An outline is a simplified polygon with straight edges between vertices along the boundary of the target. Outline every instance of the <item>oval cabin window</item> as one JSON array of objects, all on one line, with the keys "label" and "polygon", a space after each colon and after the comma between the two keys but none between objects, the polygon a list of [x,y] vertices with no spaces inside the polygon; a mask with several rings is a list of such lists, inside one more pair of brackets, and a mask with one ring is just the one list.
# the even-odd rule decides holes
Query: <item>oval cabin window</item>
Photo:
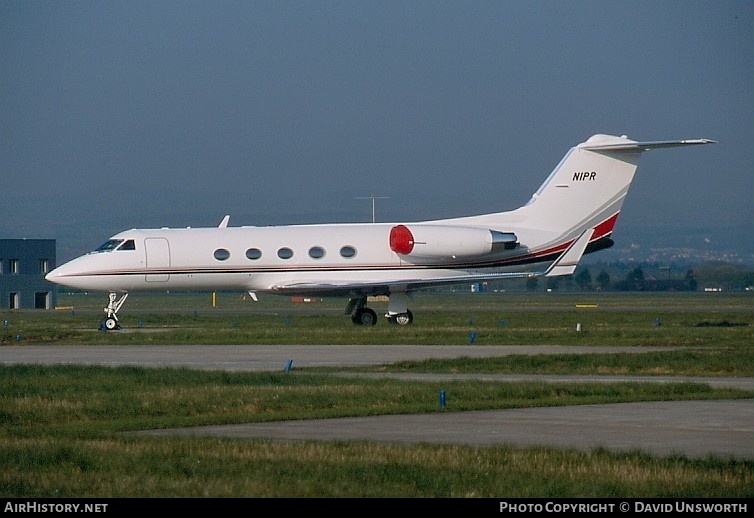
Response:
[{"label": "oval cabin window", "polygon": [[319,259],[325,256],[325,250],[321,247],[317,246],[313,246],[315,247],[310,248],[308,254],[309,252],[309,256],[315,259]]},{"label": "oval cabin window", "polygon": [[351,258],[355,256],[356,254],[356,250],[354,247],[350,246],[343,246],[340,250],[340,255],[345,258]]}]

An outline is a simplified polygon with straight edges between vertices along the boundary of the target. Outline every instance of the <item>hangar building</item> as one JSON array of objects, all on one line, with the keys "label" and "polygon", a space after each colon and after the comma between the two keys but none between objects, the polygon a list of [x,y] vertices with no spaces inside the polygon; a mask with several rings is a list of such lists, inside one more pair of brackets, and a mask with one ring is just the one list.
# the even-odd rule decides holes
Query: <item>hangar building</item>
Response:
[{"label": "hangar building", "polygon": [[57,289],[56,285],[45,280],[45,275],[56,266],[56,241],[52,239],[0,239],[0,310],[7,309],[53,309],[57,304]]}]

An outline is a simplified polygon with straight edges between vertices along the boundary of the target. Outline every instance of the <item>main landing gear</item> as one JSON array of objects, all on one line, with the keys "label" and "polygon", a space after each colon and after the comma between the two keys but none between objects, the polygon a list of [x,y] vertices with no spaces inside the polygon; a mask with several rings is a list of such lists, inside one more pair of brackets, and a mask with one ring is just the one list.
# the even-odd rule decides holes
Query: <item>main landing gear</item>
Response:
[{"label": "main landing gear", "polygon": [[[406,325],[413,323],[413,313],[406,308],[407,300],[407,295],[402,292],[397,292],[390,295],[389,302],[388,312],[385,316],[391,324]],[[375,311],[366,306],[367,300],[367,296],[350,299],[344,314],[350,315],[353,323],[357,325],[375,325],[377,321],[377,316]]]},{"label": "main landing gear", "polygon": [[127,292],[122,295],[121,298],[116,301],[117,294],[114,291],[109,294],[109,304],[103,309],[107,316],[101,321],[100,329],[105,330],[115,330],[120,329],[120,325],[117,316],[118,311],[124,303],[128,295]]}]

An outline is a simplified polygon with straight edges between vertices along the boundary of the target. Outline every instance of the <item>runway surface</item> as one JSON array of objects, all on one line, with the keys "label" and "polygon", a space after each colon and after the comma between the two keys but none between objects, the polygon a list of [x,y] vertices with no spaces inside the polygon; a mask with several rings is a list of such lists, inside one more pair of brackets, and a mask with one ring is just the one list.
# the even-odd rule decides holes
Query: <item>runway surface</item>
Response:
[{"label": "runway surface", "polygon": [[[631,403],[467,412],[452,412],[452,394],[448,394],[446,409],[430,414],[331,419],[201,427],[185,429],[142,432],[155,435],[182,434],[264,438],[280,440],[365,440],[410,443],[420,442],[477,445],[545,446],[589,450],[599,447],[617,451],[635,450],[660,455],[754,459],[754,399],[731,400]],[[235,371],[282,371],[290,360],[293,368],[317,366],[341,367],[379,364],[430,358],[475,357],[479,358],[517,354],[580,354],[602,352],[642,353],[658,349],[642,347],[500,346],[325,345],[321,346],[275,345],[206,346],[6,346],[0,347],[0,364],[33,364],[136,365],[150,367],[178,367]],[[546,382],[587,382],[608,383],[621,381],[686,382],[706,383],[712,386],[754,390],[754,378],[712,378],[637,376],[563,376],[456,374],[407,374],[387,373],[367,375],[426,380],[473,378],[491,382],[534,380]]]}]

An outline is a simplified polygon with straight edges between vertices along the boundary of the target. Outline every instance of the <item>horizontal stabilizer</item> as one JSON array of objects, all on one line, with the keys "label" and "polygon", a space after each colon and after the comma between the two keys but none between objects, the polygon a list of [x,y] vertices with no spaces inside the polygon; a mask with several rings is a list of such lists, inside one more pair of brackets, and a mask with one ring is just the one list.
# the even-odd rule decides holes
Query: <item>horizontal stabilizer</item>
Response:
[{"label": "horizontal stabilizer", "polygon": [[578,239],[574,241],[548,269],[544,276],[554,276],[569,275],[574,272],[592,236],[594,229],[591,228],[584,231]]},{"label": "horizontal stabilizer", "polygon": [[626,139],[626,142],[614,142],[602,144],[590,144],[589,141],[579,147],[583,149],[598,151],[639,152],[648,151],[653,149],[677,147],[692,145],[699,145],[716,143],[716,141],[707,139],[697,139],[679,140],[659,141],[637,142]]}]

